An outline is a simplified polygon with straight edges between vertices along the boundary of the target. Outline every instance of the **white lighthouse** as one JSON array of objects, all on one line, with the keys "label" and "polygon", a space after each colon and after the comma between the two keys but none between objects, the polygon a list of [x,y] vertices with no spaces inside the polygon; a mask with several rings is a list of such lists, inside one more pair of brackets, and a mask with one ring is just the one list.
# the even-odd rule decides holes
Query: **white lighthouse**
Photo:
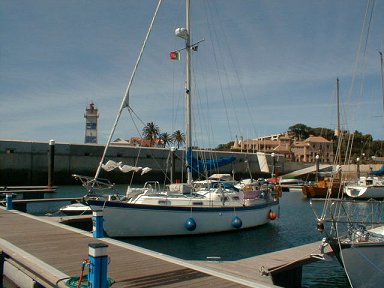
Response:
[{"label": "white lighthouse", "polygon": [[96,144],[98,143],[97,130],[97,125],[99,114],[98,115],[98,110],[95,106],[93,102],[89,104],[89,105],[86,109],[86,113],[85,111],[84,118],[86,119],[85,138],[85,142],[83,143],[92,143]]}]

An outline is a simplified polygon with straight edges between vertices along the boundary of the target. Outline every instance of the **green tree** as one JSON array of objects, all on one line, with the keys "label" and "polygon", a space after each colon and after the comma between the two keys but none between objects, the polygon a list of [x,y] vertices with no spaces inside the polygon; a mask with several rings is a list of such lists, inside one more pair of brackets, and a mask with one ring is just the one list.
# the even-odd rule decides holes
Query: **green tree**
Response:
[{"label": "green tree", "polygon": [[309,134],[312,135],[317,136],[321,136],[330,141],[335,140],[336,140],[335,131],[331,129],[323,128],[317,127],[319,128],[309,128]]},{"label": "green tree", "polygon": [[148,122],[144,128],[143,127],[142,134],[144,139],[150,140],[150,147],[153,147],[153,145],[155,141],[155,139],[157,139],[160,133],[160,131],[159,126],[152,122]]},{"label": "green tree", "polygon": [[159,137],[162,143],[163,147],[165,147],[172,142],[172,135],[168,134],[170,133],[164,132],[166,133],[161,133]]},{"label": "green tree", "polygon": [[309,132],[311,128],[303,124],[299,123],[300,124],[296,124],[290,127],[289,126],[288,132],[299,140],[303,140],[309,137],[310,133],[311,132]]},{"label": "green tree", "polygon": [[230,151],[232,146],[234,145],[234,141],[230,141],[232,142],[229,142],[225,144],[220,144],[213,150],[220,151]]},{"label": "green tree", "polygon": [[180,145],[185,143],[185,134],[183,133],[179,130],[176,131],[172,134],[172,138],[174,143],[177,144],[177,148],[181,147],[180,146]]}]

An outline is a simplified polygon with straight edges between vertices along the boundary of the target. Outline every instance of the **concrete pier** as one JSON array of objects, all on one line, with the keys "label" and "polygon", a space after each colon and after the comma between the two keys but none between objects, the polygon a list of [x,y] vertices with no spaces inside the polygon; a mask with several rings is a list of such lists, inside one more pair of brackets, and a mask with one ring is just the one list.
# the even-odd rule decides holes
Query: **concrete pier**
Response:
[{"label": "concrete pier", "polygon": [[[54,171],[54,175],[49,175],[49,182],[58,185],[80,184],[71,176],[74,174],[94,176],[105,146],[94,144],[83,144],[55,143],[54,147],[47,142],[0,140],[0,186],[21,185],[46,185],[48,174]],[[129,165],[134,165],[138,159],[139,166],[152,168],[152,172],[142,175],[135,175],[134,183],[138,184],[150,180],[156,179],[163,181],[166,175],[171,180],[170,162],[171,148],[144,148],[122,145],[112,145],[106,154],[106,160],[112,160]],[[254,178],[261,177],[269,177],[270,173],[261,173],[256,153],[239,153],[198,150],[199,155],[215,154],[213,158],[236,156],[236,161],[219,169],[221,173],[234,173],[236,179],[249,178],[249,168]],[[284,157],[279,157],[276,166],[277,171],[282,174],[300,169],[314,164],[307,164],[292,162],[286,162]],[[174,150],[175,164],[172,177],[176,180],[182,178],[185,167],[184,161],[185,155],[184,150]],[[115,171],[108,172],[102,171],[100,177],[108,179],[115,183],[129,183],[132,175]],[[268,158],[268,166],[272,166],[272,160]]]}]

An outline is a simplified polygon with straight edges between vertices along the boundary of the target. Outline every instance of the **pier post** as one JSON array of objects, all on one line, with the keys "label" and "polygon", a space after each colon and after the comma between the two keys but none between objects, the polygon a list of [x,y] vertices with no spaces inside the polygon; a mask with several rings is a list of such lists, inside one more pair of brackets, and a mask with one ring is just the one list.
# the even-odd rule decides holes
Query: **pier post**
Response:
[{"label": "pier post", "polygon": [[13,203],[12,194],[10,193],[6,193],[6,210],[12,210],[13,208]]},{"label": "pier post", "polygon": [[108,287],[107,269],[108,263],[107,249],[108,245],[101,243],[91,243],[87,246],[89,246],[89,253],[90,267],[88,277],[88,283],[89,287],[96,288],[104,288]]},{"label": "pier post", "polygon": [[49,142],[49,146],[48,165],[48,186],[49,188],[53,186],[54,170],[54,164],[55,146],[55,142],[54,140],[50,140]]},{"label": "pier post", "polygon": [[104,237],[103,232],[103,212],[101,211],[93,211],[93,215],[92,219],[93,225],[93,237],[96,238],[102,238]]}]

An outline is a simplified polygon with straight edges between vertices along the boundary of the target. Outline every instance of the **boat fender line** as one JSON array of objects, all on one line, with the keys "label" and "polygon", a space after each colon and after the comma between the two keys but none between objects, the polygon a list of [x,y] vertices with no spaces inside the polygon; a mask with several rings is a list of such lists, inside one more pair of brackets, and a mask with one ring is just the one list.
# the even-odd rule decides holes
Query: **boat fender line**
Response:
[{"label": "boat fender line", "polygon": [[234,216],[231,223],[233,227],[237,229],[241,228],[242,224],[242,220],[237,216]]},{"label": "boat fender line", "polygon": [[271,210],[270,210],[268,214],[268,218],[271,220],[275,220],[277,218],[277,214]]},{"label": "boat fender line", "polygon": [[197,225],[195,220],[193,220],[195,219],[191,217],[189,218],[188,218],[184,225],[185,228],[189,231],[193,231],[195,230]]},{"label": "boat fender line", "polygon": [[90,262],[91,261],[87,258],[88,259],[84,259],[84,261],[82,263],[82,267],[79,279],[77,288],[80,288],[81,286],[81,284],[83,280],[84,275],[84,271],[86,264],[89,268]]}]

